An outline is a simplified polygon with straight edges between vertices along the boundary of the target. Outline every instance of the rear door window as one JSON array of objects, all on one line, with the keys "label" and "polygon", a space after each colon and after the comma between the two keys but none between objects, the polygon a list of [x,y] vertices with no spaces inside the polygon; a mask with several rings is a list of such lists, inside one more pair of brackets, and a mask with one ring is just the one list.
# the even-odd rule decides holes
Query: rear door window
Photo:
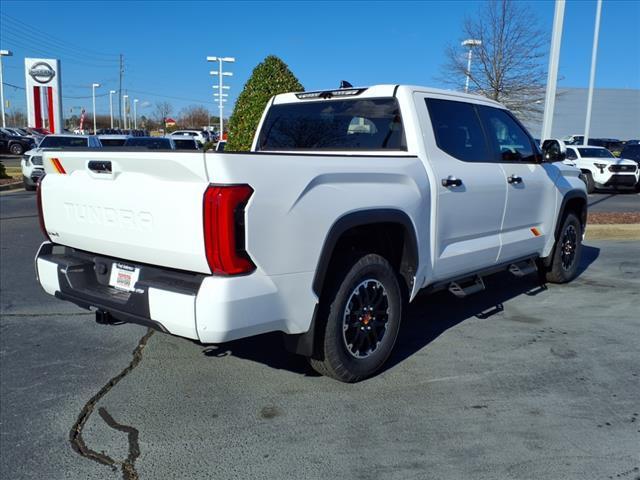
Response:
[{"label": "rear door window", "polygon": [[305,102],[274,105],[269,109],[258,139],[257,150],[272,151],[282,150],[286,151],[331,150],[339,151],[348,150],[362,151],[371,150],[389,150],[406,151],[406,140],[399,106],[395,98],[333,100]]},{"label": "rear door window", "polygon": [[485,136],[474,106],[470,103],[447,100],[428,98],[426,102],[438,148],[459,160],[471,162],[485,162],[491,160]]}]

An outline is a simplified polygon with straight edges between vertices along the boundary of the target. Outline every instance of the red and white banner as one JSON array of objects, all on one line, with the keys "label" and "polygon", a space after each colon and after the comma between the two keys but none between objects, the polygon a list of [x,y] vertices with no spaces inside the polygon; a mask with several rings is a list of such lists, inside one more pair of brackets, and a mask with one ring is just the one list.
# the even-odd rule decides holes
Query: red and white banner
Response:
[{"label": "red and white banner", "polygon": [[56,59],[43,59],[25,58],[25,79],[28,123],[28,127],[44,128],[53,133],[62,133],[63,128],[62,121],[61,80],[60,62]]}]

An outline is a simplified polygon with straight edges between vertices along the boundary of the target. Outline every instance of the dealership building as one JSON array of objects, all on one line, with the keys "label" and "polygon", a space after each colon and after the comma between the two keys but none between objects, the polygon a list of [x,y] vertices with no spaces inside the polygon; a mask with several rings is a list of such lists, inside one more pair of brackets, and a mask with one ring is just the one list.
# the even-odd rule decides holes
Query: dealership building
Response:
[{"label": "dealership building", "polygon": [[[594,89],[591,122],[589,137],[594,138],[615,138],[621,140],[640,139],[640,89]],[[588,88],[559,88],[555,104],[555,109],[552,127],[552,137],[559,138],[575,134],[580,135],[584,133],[586,117]],[[539,138],[542,128],[542,116],[536,121],[523,121],[534,137]]]}]

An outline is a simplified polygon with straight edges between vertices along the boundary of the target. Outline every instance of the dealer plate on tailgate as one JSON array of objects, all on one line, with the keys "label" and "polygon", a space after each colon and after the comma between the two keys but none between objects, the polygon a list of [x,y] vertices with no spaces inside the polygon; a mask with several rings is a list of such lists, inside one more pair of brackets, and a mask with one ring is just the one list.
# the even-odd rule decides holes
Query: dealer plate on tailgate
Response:
[{"label": "dealer plate on tailgate", "polygon": [[129,265],[114,262],[112,265],[111,270],[109,285],[118,289],[129,291],[134,291],[136,283],[138,280],[140,269]]}]

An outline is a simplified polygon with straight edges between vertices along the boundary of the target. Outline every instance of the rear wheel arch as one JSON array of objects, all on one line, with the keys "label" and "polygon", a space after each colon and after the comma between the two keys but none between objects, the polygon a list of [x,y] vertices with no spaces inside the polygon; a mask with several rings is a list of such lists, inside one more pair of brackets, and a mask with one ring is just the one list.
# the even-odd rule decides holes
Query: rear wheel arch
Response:
[{"label": "rear wheel arch", "polygon": [[[331,284],[331,278],[341,273],[341,268],[350,263],[355,256],[376,253],[386,258],[403,280],[399,282],[404,297],[408,298],[412,288],[418,264],[418,247],[416,231],[408,215],[400,210],[390,209],[371,209],[349,213],[336,220],[327,233],[318,261],[312,287],[321,302],[325,299],[325,288]],[[316,304],[309,330],[304,334],[284,335],[285,347],[291,352],[310,357],[315,356],[319,350],[316,319],[322,306]],[[368,237],[367,242],[361,240]]]},{"label": "rear wheel arch", "polygon": [[331,268],[342,255],[349,255],[350,250],[363,253],[378,253],[387,258],[404,280],[406,288],[410,291],[413,286],[414,277],[418,266],[418,246],[416,232],[411,220],[405,212],[394,209],[372,209],[353,212],[340,217],[332,226],[326,236],[318,261],[313,283],[313,290],[320,298],[328,275],[331,271]]}]

